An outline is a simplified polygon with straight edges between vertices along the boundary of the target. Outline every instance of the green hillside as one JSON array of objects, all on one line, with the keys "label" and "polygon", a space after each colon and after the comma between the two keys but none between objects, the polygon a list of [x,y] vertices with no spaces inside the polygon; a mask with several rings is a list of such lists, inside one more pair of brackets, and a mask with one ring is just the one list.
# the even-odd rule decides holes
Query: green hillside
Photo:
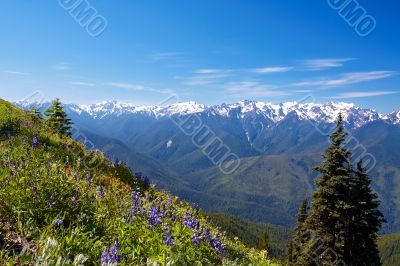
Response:
[{"label": "green hillside", "polygon": [[282,259],[284,258],[288,242],[292,234],[292,230],[288,228],[280,226],[270,224],[256,223],[244,220],[237,217],[224,215],[225,214],[208,214],[212,219],[213,223],[218,226],[222,227],[228,234],[232,236],[236,236],[247,245],[251,247],[257,247],[258,244],[263,233],[267,233],[269,237],[269,253],[273,256]]},{"label": "green hillside", "polygon": [[51,132],[44,124],[35,122],[23,111],[0,99],[0,265],[25,265],[29,264],[46,265],[143,265],[147,264],[162,265],[172,264],[181,265],[277,265],[274,261],[268,259],[265,253],[246,246],[221,232],[196,210],[186,203],[146,185],[121,163],[113,163],[100,152],[90,152],[81,144],[70,139]]},{"label": "green hillside", "polygon": [[400,265],[400,233],[395,234],[385,235],[379,238],[378,243],[381,259],[383,266],[389,266]]}]

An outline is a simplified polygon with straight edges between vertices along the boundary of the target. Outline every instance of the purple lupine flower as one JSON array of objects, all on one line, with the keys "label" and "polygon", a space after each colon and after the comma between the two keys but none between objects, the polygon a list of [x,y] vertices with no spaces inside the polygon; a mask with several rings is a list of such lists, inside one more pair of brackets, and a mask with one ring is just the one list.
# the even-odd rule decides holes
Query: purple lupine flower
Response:
[{"label": "purple lupine flower", "polygon": [[86,179],[88,183],[88,187],[91,188],[91,177],[90,173],[87,173],[86,175]]},{"label": "purple lupine flower", "polygon": [[161,217],[159,216],[159,212],[157,208],[152,204],[148,211],[148,224],[151,226],[156,226],[160,224],[161,224]]},{"label": "purple lupine flower", "polygon": [[140,197],[139,196],[136,192],[132,192],[131,197],[129,198],[131,198],[134,205],[138,205],[140,201]]},{"label": "purple lupine flower", "polygon": [[49,208],[51,208],[56,204],[55,199],[55,194],[54,191],[51,195],[51,199],[47,204]]},{"label": "purple lupine flower", "polygon": [[169,225],[167,223],[163,225],[164,234],[163,237],[163,244],[167,246],[172,247],[174,244],[174,236],[170,229]]},{"label": "purple lupine flower", "polygon": [[216,233],[211,241],[211,243],[210,244],[213,249],[213,250],[216,254],[220,254],[225,250],[225,246],[222,242],[222,241],[223,240],[218,237],[218,233]]},{"label": "purple lupine flower", "polygon": [[133,207],[128,208],[126,214],[126,221],[127,223],[131,223],[134,222],[138,212],[138,208],[137,206],[133,206]]},{"label": "purple lupine flower", "polygon": [[184,216],[184,220],[183,224],[189,228],[194,229],[199,229],[199,221],[197,221],[193,215],[193,213],[189,212]]},{"label": "purple lupine flower", "polygon": [[170,208],[174,207],[173,206],[172,201],[172,199],[169,194],[167,197],[167,203]]},{"label": "purple lupine flower", "polygon": [[100,198],[104,198],[105,194],[104,193],[104,189],[102,185],[100,185],[99,192],[99,194]]},{"label": "purple lupine flower", "polygon": [[203,232],[203,239],[208,243],[212,242],[211,241],[211,234],[208,228],[205,228]]},{"label": "purple lupine flower", "polygon": [[201,241],[201,236],[202,238],[201,232],[198,232],[198,231],[193,234],[195,235],[192,235],[191,239],[193,244],[195,245],[199,245]]},{"label": "purple lupine flower", "polygon": [[103,266],[111,264],[115,264],[115,263],[119,264],[121,261],[121,255],[117,253],[120,248],[120,246],[118,242],[118,239],[116,239],[114,245],[110,248],[105,248],[101,256],[101,265]]},{"label": "purple lupine flower", "polygon": [[37,136],[34,136],[33,139],[33,145],[32,143],[33,148],[37,148],[39,146],[39,142]]},{"label": "purple lupine flower", "polygon": [[63,224],[63,220],[62,222],[61,218],[59,214],[54,222],[54,226],[57,227],[61,227]]}]

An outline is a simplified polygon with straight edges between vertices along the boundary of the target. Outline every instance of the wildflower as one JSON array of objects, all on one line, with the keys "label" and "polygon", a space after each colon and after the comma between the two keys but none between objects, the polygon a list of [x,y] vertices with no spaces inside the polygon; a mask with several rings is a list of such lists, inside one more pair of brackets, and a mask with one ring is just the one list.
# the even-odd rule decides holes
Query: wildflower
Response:
[{"label": "wildflower", "polygon": [[173,233],[172,233],[168,224],[164,224],[163,227],[164,232],[163,239],[163,243],[164,245],[172,247],[174,244],[174,238]]},{"label": "wildflower", "polygon": [[57,227],[61,227],[63,225],[63,221],[61,219],[59,214],[54,222],[54,225]]},{"label": "wildflower", "polygon": [[56,202],[55,201],[55,195],[54,191],[51,195],[51,201],[47,203],[48,207],[51,208],[54,206]]},{"label": "wildflower", "polygon": [[199,245],[201,240],[201,233],[199,232],[195,232],[193,236],[191,238],[193,244],[195,245]]},{"label": "wildflower", "polygon": [[100,185],[99,192],[99,194],[100,198],[104,198],[105,194],[104,195],[104,190],[102,185]]},{"label": "wildflower", "polygon": [[39,142],[37,136],[34,136],[33,139],[33,145],[32,143],[33,148],[37,148],[39,146]]},{"label": "wildflower", "polygon": [[159,212],[156,207],[155,207],[153,203],[148,211],[148,224],[151,225],[157,226],[157,225],[161,224],[161,217],[159,216]]},{"label": "wildflower", "polygon": [[172,200],[169,194],[167,197],[167,203],[170,208],[174,207],[173,206],[172,204]]},{"label": "wildflower", "polygon": [[88,187],[91,188],[91,177],[90,173],[87,173],[86,175],[86,179],[88,183]]},{"label": "wildflower", "polygon": [[130,198],[131,198],[134,205],[138,205],[140,201],[139,195],[135,192],[132,193]]},{"label": "wildflower", "polygon": [[210,243],[211,241],[211,236],[210,232],[208,228],[204,228],[206,229],[203,228],[203,238],[207,243]]},{"label": "wildflower", "polygon": [[214,238],[212,239],[210,244],[213,249],[213,250],[216,254],[220,254],[225,250],[225,246],[222,242],[222,240],[218,237],[218,233],[217,232],[214,236]]},{"label": "wildflower", "polygon": [[189,228],[194,229],[198,229],[199,227],[199,223],[195,218],[191,212],[189,212],[184,216],[184,220],[183,224]]},{"label": "wildflower", "polygon": [[72,196],[70,199],[72,205],[75,205],[76,204],[76,200],[75,196]]},{"label": "wildflower", "polygon": [[120,248],[120,246],[118,242],[118,239],[116,239],[113,246],[110,248],[105,248],[101,256],[101,265],[103,266],[117,263],[118,265],[121,261],[121,257],[119,253],[118,255],[118,251]]}]

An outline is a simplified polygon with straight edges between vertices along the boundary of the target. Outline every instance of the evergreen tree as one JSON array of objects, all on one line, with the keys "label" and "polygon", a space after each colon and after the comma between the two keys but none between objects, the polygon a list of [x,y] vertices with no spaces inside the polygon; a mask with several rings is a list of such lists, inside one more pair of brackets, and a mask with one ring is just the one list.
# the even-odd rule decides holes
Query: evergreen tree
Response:
[{"label": "evergreen tree", "polygon": [[307,198],[302,203],[297,215],[296,227],[294,231],[292,239],[289,244],[288,251],[288,261],[289,265],[297,265],[298,261],[299,262],[304,260],[300,258],[301,256],[301,251],[302,247],[306,244],[309,239],[308,234],[308,230],[306,222],[308,215],[309,207]]},{"label": "evergreen tree", "polygon": [[43,121],[43,117],[37,106],[33,106],[29,111],[29,113],[32,118],[34,122],[38,123]]},{"label": "evergreen tree", "polygon": [[259,237],[258,249],[263,250],[265,250],[269,252],[269,237],[268,232],[263,232],[260,238]]},{"label": "evergreen tree", "polygon": [[64,136],[71,136],[71,125],[72,123],[70,119],[68,119],[67,115],[64,110],[64,108],[61,103],[59,99],[58,98],[52,102],[52,106],[48,109],[45,112],[45,114],[48,118],[46,122],[49,127],[60,134]]},{"label": "evergreen tree", "polygon": [[[335,131],[330,136],[330,144],[324,156],[324,162],[315,169],[320,172],[320,176],[316,181],[317,189],[313,196],[312,210],[306,222],[307,226],[312,234],[306,244],[301,249],[301,265],[379,265],[379,259],[376,250],[376,236],[382,221],[381,213],[377,210],[378,204],[376,195],[370,191],[370,181],[359,163],[357,171],[352,170],[350,152],[344,147],[347,134],[344,129],[342,116],[339,114]],[[363,257],[359,255],[369,253],[373,253]]]},{"label": "evergreen tree", "polygon": [[371,181],[364,169],[362,159],[357,164],[356,170],[354,171],[353,175],[350,198],[353,205],[348,214],[346,227],[347,229],[344,247],[344,260],[350,265],[381,265],[380,260],[379,253],[376,242],[379,229],[384,221],[382,213],[378,210],[379,204],[378,196],[372,192],[370,185]]},{"label": "evergreen tree", "polygon": [[287,247],[286,254],[286,259],[287,265],[293,265],[295,261],[293,257],[293,240],[290,240]]}]

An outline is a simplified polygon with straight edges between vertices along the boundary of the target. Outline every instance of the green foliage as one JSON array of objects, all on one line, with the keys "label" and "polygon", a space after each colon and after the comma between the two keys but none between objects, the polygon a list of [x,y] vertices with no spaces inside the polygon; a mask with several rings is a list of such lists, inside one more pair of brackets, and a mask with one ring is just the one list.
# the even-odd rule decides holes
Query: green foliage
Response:
[{"label": "green foliage", "polygon": [[99,265],[102,257],[109,258],[110,251],[119,258],[121,265],[142,265],[147,264],[168,265],[277,265],[266,254],[255,249],[245,247],[240,241],[232,240],[214,226],[208,223],[205,218],[183,201],[150,187],[146,187],[142,179],[136,176],[122,163],[115,164],[109,160],[100,152],[90,152],[81,144],[51,131],[42,125],[34,123],[32,117],[0,99],[0,125],[2,129],[11,130],[11,134],[5,134],[0,143],[0,265],[26,264],[49,265]]},{"label": "green foliage", "polygon": [[44,112],[47,118],[46,123],[49,127],[51,129],[60,134],[64,136],[71,136],[71,126],[72,122],[71,121],[67,116],[62,105],[62,104],[58,98],[52,102],[52,106]]}]

